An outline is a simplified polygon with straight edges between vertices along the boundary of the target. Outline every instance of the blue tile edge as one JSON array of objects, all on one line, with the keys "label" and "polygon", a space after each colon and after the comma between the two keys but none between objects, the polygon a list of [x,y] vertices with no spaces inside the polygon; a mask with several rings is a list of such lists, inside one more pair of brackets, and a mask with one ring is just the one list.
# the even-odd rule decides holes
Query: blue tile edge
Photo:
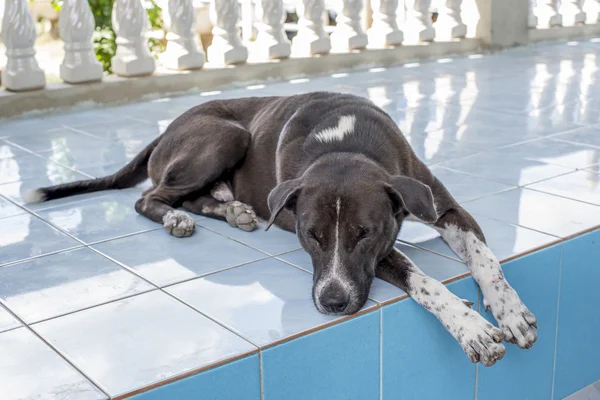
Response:
[{"label": "blue tile edge", "polygon": [[[128,394],[122,397],[134,396],[132,398],[145,400],[186,398],[196,392],[199,388],[206,389],[205,393],[210,393],[212,386],[204,386],[202,382],[210,377],[228,373],[225,371],[233,371],[227,380],[234,376],[238,368],[243,369],[252,363],[256,368],[252,367],[248,369],[252,374],[257,373],[259,392],[257,399],[261,398],[263,379],[261,365],[261,358],[264,351],[285,343],[294,341],[305,337],[317,332],[322,332],[340,325],[351,322],[360,317],[381,312],[382,307],[408,299],[408,294],[382,302],[377,302],[376,306],[371,307],[351,316],[333,322],[329,324],[306,331],[277,342],[271,343],[250,354],[245,354],[233,360],[227,360],[215,366],[209,366],[197,372],[192,372],[185,376],[177,376],[170,380],[157,383],[149,387],[140,389],[135,393]],[[562,249],[571,242],[589,236],[600,237],[600,229],[583,232],[579,235],[553,243],[523,255],[502,262],[503,266],[518,262],[527,263],[526,259],[539,256],[540,253],[553,248],[560,249],[562,254]],[[471,278],[470,274],[463,276],[455,277],[444,282],[445,285],[461,282]],[[382,349],[382,326],[380,317],[380,329],[378,333],[379,348]],[[383,372],[380,364],[379,373],[381,378]],[[214,399],[229,399],[226,397],[218,397]],[[223,396],[227,395],[228,391],[222,391]],[[555,373],[556,366],[555,364],[553,374]],[[553,381],[553,390],[556,383]],[[380,351],[380,363],[382,355]],[[246,397],[252,399],[255,397]]]}]

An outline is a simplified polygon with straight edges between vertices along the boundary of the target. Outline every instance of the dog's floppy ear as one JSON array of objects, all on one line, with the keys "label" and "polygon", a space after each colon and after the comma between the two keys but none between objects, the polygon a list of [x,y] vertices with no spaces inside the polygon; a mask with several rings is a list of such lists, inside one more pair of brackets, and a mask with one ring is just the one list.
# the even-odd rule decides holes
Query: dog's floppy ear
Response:
[{"label": "dog's floppy ear", "polygon": [[409,212],[423,221],[431,223],[437,221],[438,217],[435,206],[433,195],[430,187],[414,179],[403,176],[393,176],[387,186],[388,192],[398,212],[402,206]]},{"label": "dog's floppy ear", "polygon": [[277,216],[282,210],[284,207],[290,210],[294,209],[296,200],[301,188],[301,183],[300,179],[295,179],[291,180],[285,181],[275,187],[270,193],[268,197],[268,205],[271,215],[266,227],[265,230],[268,230],[274,222]]}]

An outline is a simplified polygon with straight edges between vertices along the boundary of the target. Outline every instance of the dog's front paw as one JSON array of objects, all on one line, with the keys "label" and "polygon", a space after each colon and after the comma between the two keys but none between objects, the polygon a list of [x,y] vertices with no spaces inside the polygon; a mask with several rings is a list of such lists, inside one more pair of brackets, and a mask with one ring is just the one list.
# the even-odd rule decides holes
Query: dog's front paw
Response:
[{"label": "dog's front paw", "polygon": [[226,220],[232,227],[236,227],[248,232],[253,230],[257,227],[258,223],[258,219],[255,213],[251,207],[245,204],[238,201],[233,201],[226,203],[227,208],[226,213]]},{"label": "dog's front paw", "polygon": [[527,349],[531,348],[537,339],[537,323],[536,318],[523,303],[511,287],[502,292],[490,305],[487,300],[483,300],[486,308],[491,307],[494,316],[503,332],[504,338],[507,342],[517,344],[519,347]]},{"label": "dog's front paw", "polygon": [[193,218],[185,212],[177,210],[172,210],[163,215],[163,228],[168,232],[173,235],[177,237],[184,237],[191,236],[195,228],[195,222]]},{"label": "dog's front paw", "polygon": [[455,317],[455,322],[458,326],[455,330],[455,337],[465,352],[472,362],[480,362],[486,366],[492,366],[505,355],[505,347],[501,344],[502,340],[502,331],[487,321],[477,312],[466,307],[460,316]]}]

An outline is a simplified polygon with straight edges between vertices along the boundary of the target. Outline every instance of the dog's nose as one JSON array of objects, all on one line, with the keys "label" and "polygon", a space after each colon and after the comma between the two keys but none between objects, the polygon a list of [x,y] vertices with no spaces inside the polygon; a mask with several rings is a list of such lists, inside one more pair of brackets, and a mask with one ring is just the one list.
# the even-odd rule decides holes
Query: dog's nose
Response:
[{"label": "dog's nose", "polygon": [[323,308],[328,312],[335,313],[340,313],[344,311],[347,306],[349,302],[349,296],[347,292],[337,285],[333,285],[333,286],[324,291],[324,292],[320,297],[320,303]]}]

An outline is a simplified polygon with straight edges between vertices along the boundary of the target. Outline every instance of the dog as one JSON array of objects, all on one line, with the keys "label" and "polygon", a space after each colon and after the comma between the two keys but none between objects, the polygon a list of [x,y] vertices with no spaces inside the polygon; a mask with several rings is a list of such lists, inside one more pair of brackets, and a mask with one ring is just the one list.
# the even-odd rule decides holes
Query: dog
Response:
[{"label": "dog", "polygon": [[[537,320],[506,280],[497,259],[487,246],[482,231],[472,216],[461,207],[442,184],[416,156],[397,125],[389,115],[366,99],[352,95],[322,92],[284,97],[258,97],[211,101],[190,109],[172,122],[163,134],[152,142],[128,164],[113,175],[38,189],[31,194],[31,201],[46,201],[85,192],[133,187],[150,177],[153,184],[134,205],[137,212],[158,223],[174,236],[183,237],[193,235],[195,220],[185,211],[225,220],[232,226],[250,231],[257,227],[259,217],[267,221],[267,229],[273,224],[296,234],[302,246],[310,254],[314,267],[313,302],[320,312],[330,314],[354,314],[366,303],[372,280],[376,276],[406,291],[414,300],[436,316],[457,341],[471,360],[490,367],[505,354],[504,340],[529,349],[537,339]],[[499,328],[489,323],[465,301],[452,294],[444,285],[427,276],[393,245],[405,219],[418,220],[434,227],[457,255],[464,260],[483,293],[485,309],[491,308]]]}]

